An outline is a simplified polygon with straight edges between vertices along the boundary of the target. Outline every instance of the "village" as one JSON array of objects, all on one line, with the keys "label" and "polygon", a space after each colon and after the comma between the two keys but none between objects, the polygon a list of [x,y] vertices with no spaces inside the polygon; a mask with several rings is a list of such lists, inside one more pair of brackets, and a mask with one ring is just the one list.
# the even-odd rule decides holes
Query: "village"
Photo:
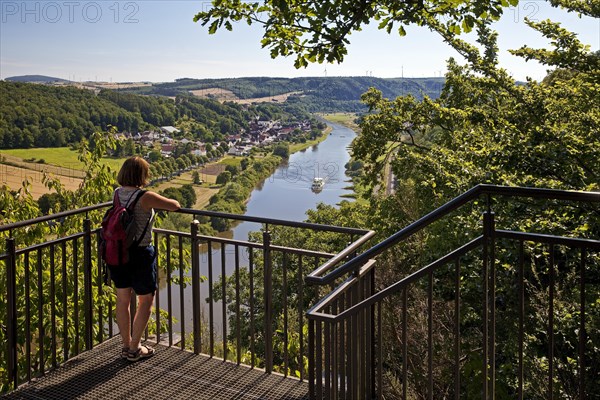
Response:
[{"label": "village", "polygon": [[[292,140],[294,136],[310,132],[313,128],[313,124],[308,120],[292,123],[283,124],[278,121],[266,120],[252,120],[247,130],[243,128],[238,134],[228,134],[223,142],[227,146],[227,155],[238,156],[245,156],[250,155],[252,148],[263,147],[279,142]],[[159,150],[162,157],[168,158],[173,156],[177,147],[184,146],[188,153],[197,156],[208,156],[211,148],[221,143],[207,143],[187,138],[178,128],[171,126],[163,126],[156,130],[150,130],[136,133],[124,132],[115,134],[115,138],[121,141],[131,139],[136,143],[148,149]],[[178,137],[185,136],[180,139]]]}]

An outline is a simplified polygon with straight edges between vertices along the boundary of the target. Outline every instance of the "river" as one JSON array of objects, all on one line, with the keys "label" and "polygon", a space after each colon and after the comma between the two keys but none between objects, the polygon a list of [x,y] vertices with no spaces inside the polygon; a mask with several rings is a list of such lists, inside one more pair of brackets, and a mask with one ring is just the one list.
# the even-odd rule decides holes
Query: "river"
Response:
[{"label": "river", "polygon": [[[341,201],[344,194],[351,194],[349,178],[345,174],[345,164],[350,160],[349,147],[356,135],[354,131],[342,125],[328,122],[332,129],[326,139],[318,144],[290,155],[288,162],[278,167],[276,171],[252,192],[248,202],[246,215],[294,221],[305,221],[307,210],[314,209],[320,203],[335,205]],[[223,236],[240,240],[247,240],[249,232],[260,230],[261,224],[244,222],[235,227],[232,231],[223,233]],[[186,331],[189,332],[192,326],[191,317],[191,285],[185,289]],[[221,270],[220,248],[214,247],[212,251],[214,278],[217,280]],[[207,250],[204,245],[200,258],[200,275],[208,276],[208,259]],[[234,271],[233,255],[235,249],[231,246],[226,246],[227,259],[232,261],[226,263],[226,274],[231,275]],[[203,282],[200,288],[203,313],[206,317],[206,305],[205,300],[208,294],[208,282]],[[172,298],[174,315],[179,316],[179,290],[173,287]],[[315,192],[310,188],[315,177],[324,178],[325,184],[321,191]],[[220,312],[215,312],[215,331],[222,332],[222,320]],[[166,299],[165,281],[161,279],[160,297]],[[247,254],[241,254],[242,264],[247,263]],[[219,303],[215,301],[215,309],[220,310]],[[179,329],[179,324],[174,324],[175,331]]]},{"label": "river", "polygon": [[[354,131],[344,126],[328,122],[332,130],[324,141],[305,150],[292,154],[286,164],[279,167],[261,186],[256,188],[252,193],[248,203],[246,215],[296,221],[302,221],[306,219],[306,210],[315,209],[318,203],[334,205],[342,200],[342,195],[352,193],[347,187],[351,185],[345,173],[345,164],[351,159],[348,148],[356,135]],[[235,227],[233,231],[233,239],[246,240],[249,232],[261,228],[257,223],[244,222]],[[321,192],[315,192],[310,189],[314,177],[322,177],[326,182]]]}]

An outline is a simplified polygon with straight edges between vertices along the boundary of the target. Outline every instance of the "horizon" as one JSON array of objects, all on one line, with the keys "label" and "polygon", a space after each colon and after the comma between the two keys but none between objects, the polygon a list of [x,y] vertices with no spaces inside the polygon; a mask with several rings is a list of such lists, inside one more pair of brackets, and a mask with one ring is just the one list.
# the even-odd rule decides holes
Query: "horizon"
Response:
[{"label": "horizon", "polygon": [[295,77],[273,76],[264,75],[260,76],[256,75],[250,76],[226,77],[208,78],[200,78],[188,77],[176,78],[170,81],[106,81],[96,80],[72,81],[62,77],[39,74],[27,74],[23,75],[10,76],[0,79],[2,81],[7,81],[11,79],[27,77],[39,77],[55,79],[67,81],[71,83],[95,83],[99,84],[106,83],[110,84],[141,83],[150,83],[154,84],[173,83],[182,80],[209,80],[260,79],[264,78],[273,79],[294,79],[311,78],[309,79],[322,78],[368,78],[388,80],[401,79],[419,80],[426,79],[445,79],[444,76],[405,77],[381,77],[365,75],[332,76],[303,76]]},{"label": "horizon", "polygon": [[[77,82],[172,82],[179,77],[195,76],[199,79],[224,79],[261,76],[286,78],[311,77],[348,77],[367,76],[381,78],[433,78],[445,76],[447,59],[454,57],[461,65],[466,62],[438,36],[423,28],[409,26],[405,37],[380,31],[372,23],[349,36],[348,54],[342,64],[313,64],[298,70],[293,67],[293,57],[271,59],[268,49],[261,48],[262,29],[257,25],[234,24],[233,32],[219,32],[210,36],[205,28],[192,20],[196,12],[211,5],[206,1],[174,0],[109,1],[20,1],[0,0],[0,79],[26,75],[44,75]],[[547,47],[549,42],[523,23],[525,19],[562,21],[565,28],[577,33],[580,40],[594,51],[600,49],[600,20],[568,13],[551,7],[546,1],[528,0],[515,7],[506,8],[502,19],[493,26],[499,33],[498,41],[500,66],[506,69],[515,80],[524,81],[528,76],[539,81],[547,74],[547,68],[535,62],[527,62],[509,54],[508,50],[527,45],[533,48]],[[461,36],[472,43],[475,35],[471,33]]]}]

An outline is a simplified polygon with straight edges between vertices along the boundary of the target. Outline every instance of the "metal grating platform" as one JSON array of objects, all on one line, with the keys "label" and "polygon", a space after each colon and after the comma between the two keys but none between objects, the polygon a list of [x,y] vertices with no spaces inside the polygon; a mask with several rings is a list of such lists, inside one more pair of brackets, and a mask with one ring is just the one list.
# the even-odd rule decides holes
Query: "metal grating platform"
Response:
[{"label": "metal grating platform", "polygon": [[132,363],[120,358],[120,340],[114,338],[81,355],[43,377],[2,397],[7,400],[26,399],[36,399],[40,400],[53,399],[99,399],[103,400],[118,399],[208,399],[212,400],[229,399],[284,399],[293,400],[308,399],[308,384],[292,378],[288,378],[275,374],[269,375],[260,370],[223,361],[160,345],[154,346],[158,352],[151,358]]}]

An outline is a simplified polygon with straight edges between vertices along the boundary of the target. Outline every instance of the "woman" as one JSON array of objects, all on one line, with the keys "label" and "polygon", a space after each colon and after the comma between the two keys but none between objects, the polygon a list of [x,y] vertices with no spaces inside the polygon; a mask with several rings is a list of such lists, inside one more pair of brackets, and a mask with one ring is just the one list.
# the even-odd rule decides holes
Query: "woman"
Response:
[{"label": "woman", "polygon": [[[115,284],[117,297],[116,308],[116,319],[119,327],[123,345],[121,357],[133,362],[151,356],[155,353],[153,348],[140,344],[142,335],[146,328],[150,314],[155,292],[157,288],[157,275],[156,252],[152,244],[152,228],[154,220],[154,209],[173,211],[180,209],[179,202],[149,191],[141,192],[141,188],[148,183],[149,173],[149,165],[142,157],[131,157],[125,161],[116,179],[121,186],[115,190],[122,205],[134,204],[129,202],[141,195],[133,207],[137,230],[136,235],[137,246],[130,249],[130,255],[128,264],[124,266],[109,266],[111,278]],[[130,302],[132,291],[137,295],[138,306],[131,325]]]}]

